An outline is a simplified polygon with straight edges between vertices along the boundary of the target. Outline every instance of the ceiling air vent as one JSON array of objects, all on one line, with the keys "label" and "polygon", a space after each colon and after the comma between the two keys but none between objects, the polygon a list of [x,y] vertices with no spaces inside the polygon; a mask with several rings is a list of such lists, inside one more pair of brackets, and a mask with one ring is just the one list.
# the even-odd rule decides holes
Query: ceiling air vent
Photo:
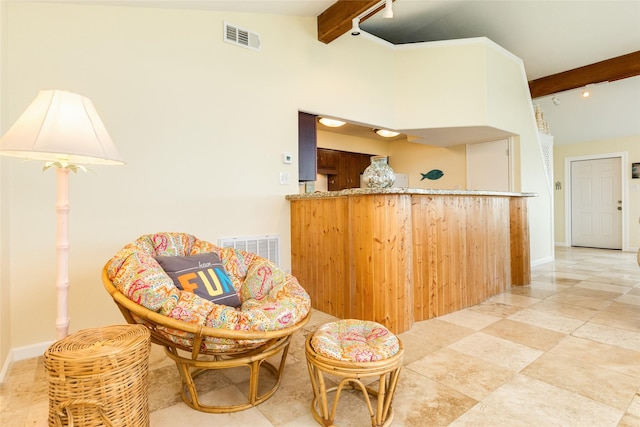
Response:
[{"label": "ceiling air vent", "polygon": [[252,32],[229,23],[225,22],[224,25],[224,41],[232,44],[256,50],[260,50],[260,38],[259,34]]}]

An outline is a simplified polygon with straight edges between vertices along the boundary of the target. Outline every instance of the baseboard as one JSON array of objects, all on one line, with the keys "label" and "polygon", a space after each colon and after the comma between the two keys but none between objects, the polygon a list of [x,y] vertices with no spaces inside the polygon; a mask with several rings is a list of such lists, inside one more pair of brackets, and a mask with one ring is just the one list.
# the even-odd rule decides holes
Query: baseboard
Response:
[{"label": "baseboard", "polygon": [[10,350],[0,372],[0,384],[4,382],[9,373],[12,364],[15,362],[32,358],[42,356],[50,345],[56,341],[50,341],[21,347]]},{"label": "baseboard", "polygon": [[533,267],[544,264],[550,262],[551,262],[555,259],[554,258],[553,256],[548,256],[550,257],[547,257],[531,261],[531,267]]},{"label": "baseboard", "polygon": [[14,351],[10,350],[4,362],[0,371],[0,384],[4,384],[5,380],[6,377],[9,371],[11,365],[13,361],[13,352]]}]

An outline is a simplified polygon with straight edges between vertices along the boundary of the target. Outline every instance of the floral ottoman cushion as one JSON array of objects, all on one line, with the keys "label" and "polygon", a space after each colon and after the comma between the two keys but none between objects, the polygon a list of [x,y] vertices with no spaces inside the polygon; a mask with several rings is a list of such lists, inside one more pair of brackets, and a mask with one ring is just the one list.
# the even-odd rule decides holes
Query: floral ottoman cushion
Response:
[{"label": "floral ottoman cushion", "polygon": [[316,331],[311,340],[311,345],[315,352],[325,357],[341,361],[362,362],[369,362],[387,359],[396,354],[400,347],[397,337],[381,324],[371,321],[352,319],[346,319],[325,324]]}]

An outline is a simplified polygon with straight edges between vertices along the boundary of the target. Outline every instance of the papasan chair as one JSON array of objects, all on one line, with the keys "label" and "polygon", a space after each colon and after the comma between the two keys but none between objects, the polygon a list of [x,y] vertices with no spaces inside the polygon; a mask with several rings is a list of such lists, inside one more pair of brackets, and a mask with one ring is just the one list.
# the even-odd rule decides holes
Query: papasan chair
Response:
[{"label": "papasan chair", "polygon": [[[182,381],[181,396],[185,403],[196,410],[213,413],[237,412],[262,403],[274,394],[280,383],[292,334],[299,330],[309,321],[311,313],[310,298],[294,276],[286,273],[266,259],[245,251],[219,247],[185,233],[158,233],[142,236],[122,248],[104,267],[102,277],[105,288],[117,305],[128,323],[145,325],[150,330],[152,342],[164,347],[166,353],[176,364]],[[249,386],[245,403],[223,406],[204,404],[198,396],[198,386],[194,378],[203,372],[245,367],[249,368]],[[266,359],[280,354],[280,363],[272,361]]]}]

